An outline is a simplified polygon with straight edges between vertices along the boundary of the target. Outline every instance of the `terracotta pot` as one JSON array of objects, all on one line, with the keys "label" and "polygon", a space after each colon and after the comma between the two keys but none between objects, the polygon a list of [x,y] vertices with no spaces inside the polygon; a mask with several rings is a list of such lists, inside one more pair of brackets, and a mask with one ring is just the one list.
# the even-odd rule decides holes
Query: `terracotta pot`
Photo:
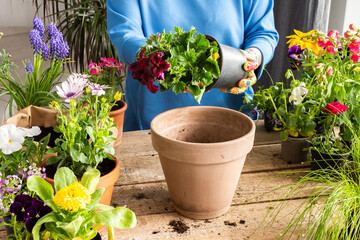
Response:
[{"label": "terracotta pot", "polygon": [[282,141],[281,144],[281,153],[282,159],[288,163],[297,163],[308,162],[308,154],[309,150],[308,149],[310,146],[309,142],[310,138],[297,138],[289,137],[287,141]]},{"label": "terracotta pot", "polygon": [[117,139],[114,144],[114,147],[118,146],[121,142],[123,129],[124,118],[125,110],[127,109],[127,105],[125,101],[121,100],[117,102],[119,109],[110,112],[110,114],[108,115],[114,119],[114,123],[117,124],[118,133],[117,134]]},{"label": "terracotta pot", "polygon": [[249,117],[237,111],[218,107],[197,106],[174,109],[160,114],[151,121],[151,136],[154,149],[158,152],[173,204],[177,212],[187,217],[201,219],[207,219],[217,217],[225,213],[229,208],[233,198],[246,157],[253,147],[255,130],[255,124]]},{"label": "terracotta pot", "polygon": [[[113,156],[115,163],[116,161],[115,167],[111,172],[101,177],[100,178],[97,188],[105,188],[105,190],[99,202],[101,204],[107,205],[110,206],[114,185],[117,180],[119,177],[119,161],[116,157],[112,155],[112,158]],[[44,179],[54,187],[54,179],[52,179],[47,177]],[[48,158],[44,159],[40,165],[40,167],[46,167],[46,162],[50,156]]]}]

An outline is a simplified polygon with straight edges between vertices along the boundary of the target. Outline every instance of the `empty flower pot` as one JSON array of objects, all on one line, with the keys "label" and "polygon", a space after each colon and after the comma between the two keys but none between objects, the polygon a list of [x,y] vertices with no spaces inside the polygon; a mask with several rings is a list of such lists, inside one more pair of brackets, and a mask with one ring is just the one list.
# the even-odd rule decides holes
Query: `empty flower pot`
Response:
[{"label": "empty flower pot", "polygon": [[224,214],[229,208],[237,186],[246,157],[253,147],[255,130],[255,124],[249,117],[237,111],[218,107],[195,106],[173,109],[160,114],[154,118],[151,124],[151,135],[153,147],[158,153],[174,207],[178,213],[190,218],[205,219],[213,218]]}]

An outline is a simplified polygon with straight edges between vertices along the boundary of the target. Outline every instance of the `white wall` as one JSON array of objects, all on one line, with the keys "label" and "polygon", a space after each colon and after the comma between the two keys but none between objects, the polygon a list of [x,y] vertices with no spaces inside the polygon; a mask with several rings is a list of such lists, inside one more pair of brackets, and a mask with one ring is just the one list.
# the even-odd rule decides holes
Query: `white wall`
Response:
[{"label": "white wall", "polygon": [[330,17],[329,24],[329,30],[331,29],[335,29],[342,33],[346,31],[351,23],[355,24],[356,26],[360,27],[360,13],[359,15],[360,7],[360,0],[332,0],[331,3]]},{"label": "white wall", "polygon": [[35,15],[36,10],[35,6],[32,5],[32,0],[0,0],[0,27],[3,26],[32,26],[32,20]]}]

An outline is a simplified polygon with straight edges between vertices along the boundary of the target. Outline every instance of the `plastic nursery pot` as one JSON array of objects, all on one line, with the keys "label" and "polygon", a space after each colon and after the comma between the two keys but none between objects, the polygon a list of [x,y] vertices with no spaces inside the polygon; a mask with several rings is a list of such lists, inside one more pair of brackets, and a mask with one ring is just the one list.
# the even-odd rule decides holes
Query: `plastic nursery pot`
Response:
[{"label": "plastic nursery pot", "polygon": [[221,44],[212,36],[206,34],[206,38],[210,41],[217,41],[219,48],[219,52],[220,58],[219,56],[218,62],[220,70],[220,76],[218,79],[214,79],[212,84],[207,87],[206,90],[211,90],[209,89],[216,88],[227,89],[236,86],[239,80],[246,77],[247,72],[243,68],[243,66],[247,61],[245,56],[243,52],[239,49],[222,44]]},{"label": "plastic nursery pot", "polygon": [[316,149],[312,149],[310,150],[311,154],[311,170],[325,169],[328,168],[338,168],[342,166],[350,156],[350,152],[342,154],[330,154],[325,152],[319,151]]},{"label": "plastic nursery pot", "polygon": [[275,124],[273,119],[272,118],[272,113],[268,112],[269,111],[264,111],[264,124],[265,130],[269,132],[274,131],[273,129],[274,129]]},{"label": "plastic nursery pot", "polygon": [[116,103],[117,109],[110,112],[109,116],[113,118],[114,119],[114,123],[117,124],[117,128],[118,132],[117,135],[117,139],[114,143],[114,147],[120,145],[122,139],[123,127],[125,110],[127,109],[127,105],[125,101],[121,100]]},{"label": "plastic nursery pot", "polygon": [[[107,174],[101,177],[97,186],[97,188],[105,188],[105,189],[99,202],[101,204],[110,206],[113,191],[114,185],[117,180],[119,177],[119,172],[120,166],[119,161],[115,156],[111,155],[114,159],[115,163],[115,166],[113,170]],[[49,156],[43,160],[40,165],[40,167],[46,167],[46,161],[52,156]],[[49,183],[54,187],[54,179],[46,177],[45,180]]]},{"label": "plastic nursery pot", "polygon": [[[5,225],[5,228],[8,239],[10,238],[10,236],[14,235],[14,230],[12,226]],[[10,224],[11,220],[11,216],[8,215],[3,217],[4,222]]]},{"label": "plastic nursery pot", "polygon": [[255,131],[255,124],[249,117],[237,111],[218,107],[195,106],[174,109],[161,113],[151,121],[151,136],[153,147],[158,153],[174,207],[178,213],[187,217],[201,219],[207,219],[217,217],[225,213],[229,208],[237,186],[246,157],[253,147]]},{"label": "plastic nursery pot", "polygon": [[281,144],[281,155],[284,161],[285,161],[289,164],[294,163],[292,164],[297,163],[296,164],[304,162],[308,162],[308,155],[310,143],[309,142],[310,138],[299,138],[289,137],[287,141],[282,141]]}]

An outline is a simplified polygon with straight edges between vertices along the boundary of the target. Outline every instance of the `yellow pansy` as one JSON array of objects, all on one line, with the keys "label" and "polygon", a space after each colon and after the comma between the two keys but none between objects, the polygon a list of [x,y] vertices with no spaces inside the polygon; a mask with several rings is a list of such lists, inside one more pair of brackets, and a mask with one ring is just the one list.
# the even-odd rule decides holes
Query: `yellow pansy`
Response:
[{"label": "yellow pansy", "polygon": [[82,209],[86,208],[86,205],[90,203],[91,198],[89,193],[87,189],[78,182],[76,182],[71,184],[60,189],[55,195],[53,200],[56,205],[64,209],[65,210],[73,212]]},{"label": "yellow pansy", "polygon": [[57,101],[52,101],[51,103],[50,101],[49,107],[55,110],[58,109],[59,105]]},{"label": "yellow pansy", "polygon": [[295,45],[297,45],[301,47],[301,49],[305,49],[305,48],[312,51],[313,53],[318,54],[321,48],[317,45],[317,43],[316,39],[313,39],[312,36],[316,33],[315,30],[312,30],[306,33],[304,33],[300,31],[294,29],[295,34],[293,35],[288,36],[285,38],[289,38],[289,41],[286,43],[289,44],[289,48]]}]

